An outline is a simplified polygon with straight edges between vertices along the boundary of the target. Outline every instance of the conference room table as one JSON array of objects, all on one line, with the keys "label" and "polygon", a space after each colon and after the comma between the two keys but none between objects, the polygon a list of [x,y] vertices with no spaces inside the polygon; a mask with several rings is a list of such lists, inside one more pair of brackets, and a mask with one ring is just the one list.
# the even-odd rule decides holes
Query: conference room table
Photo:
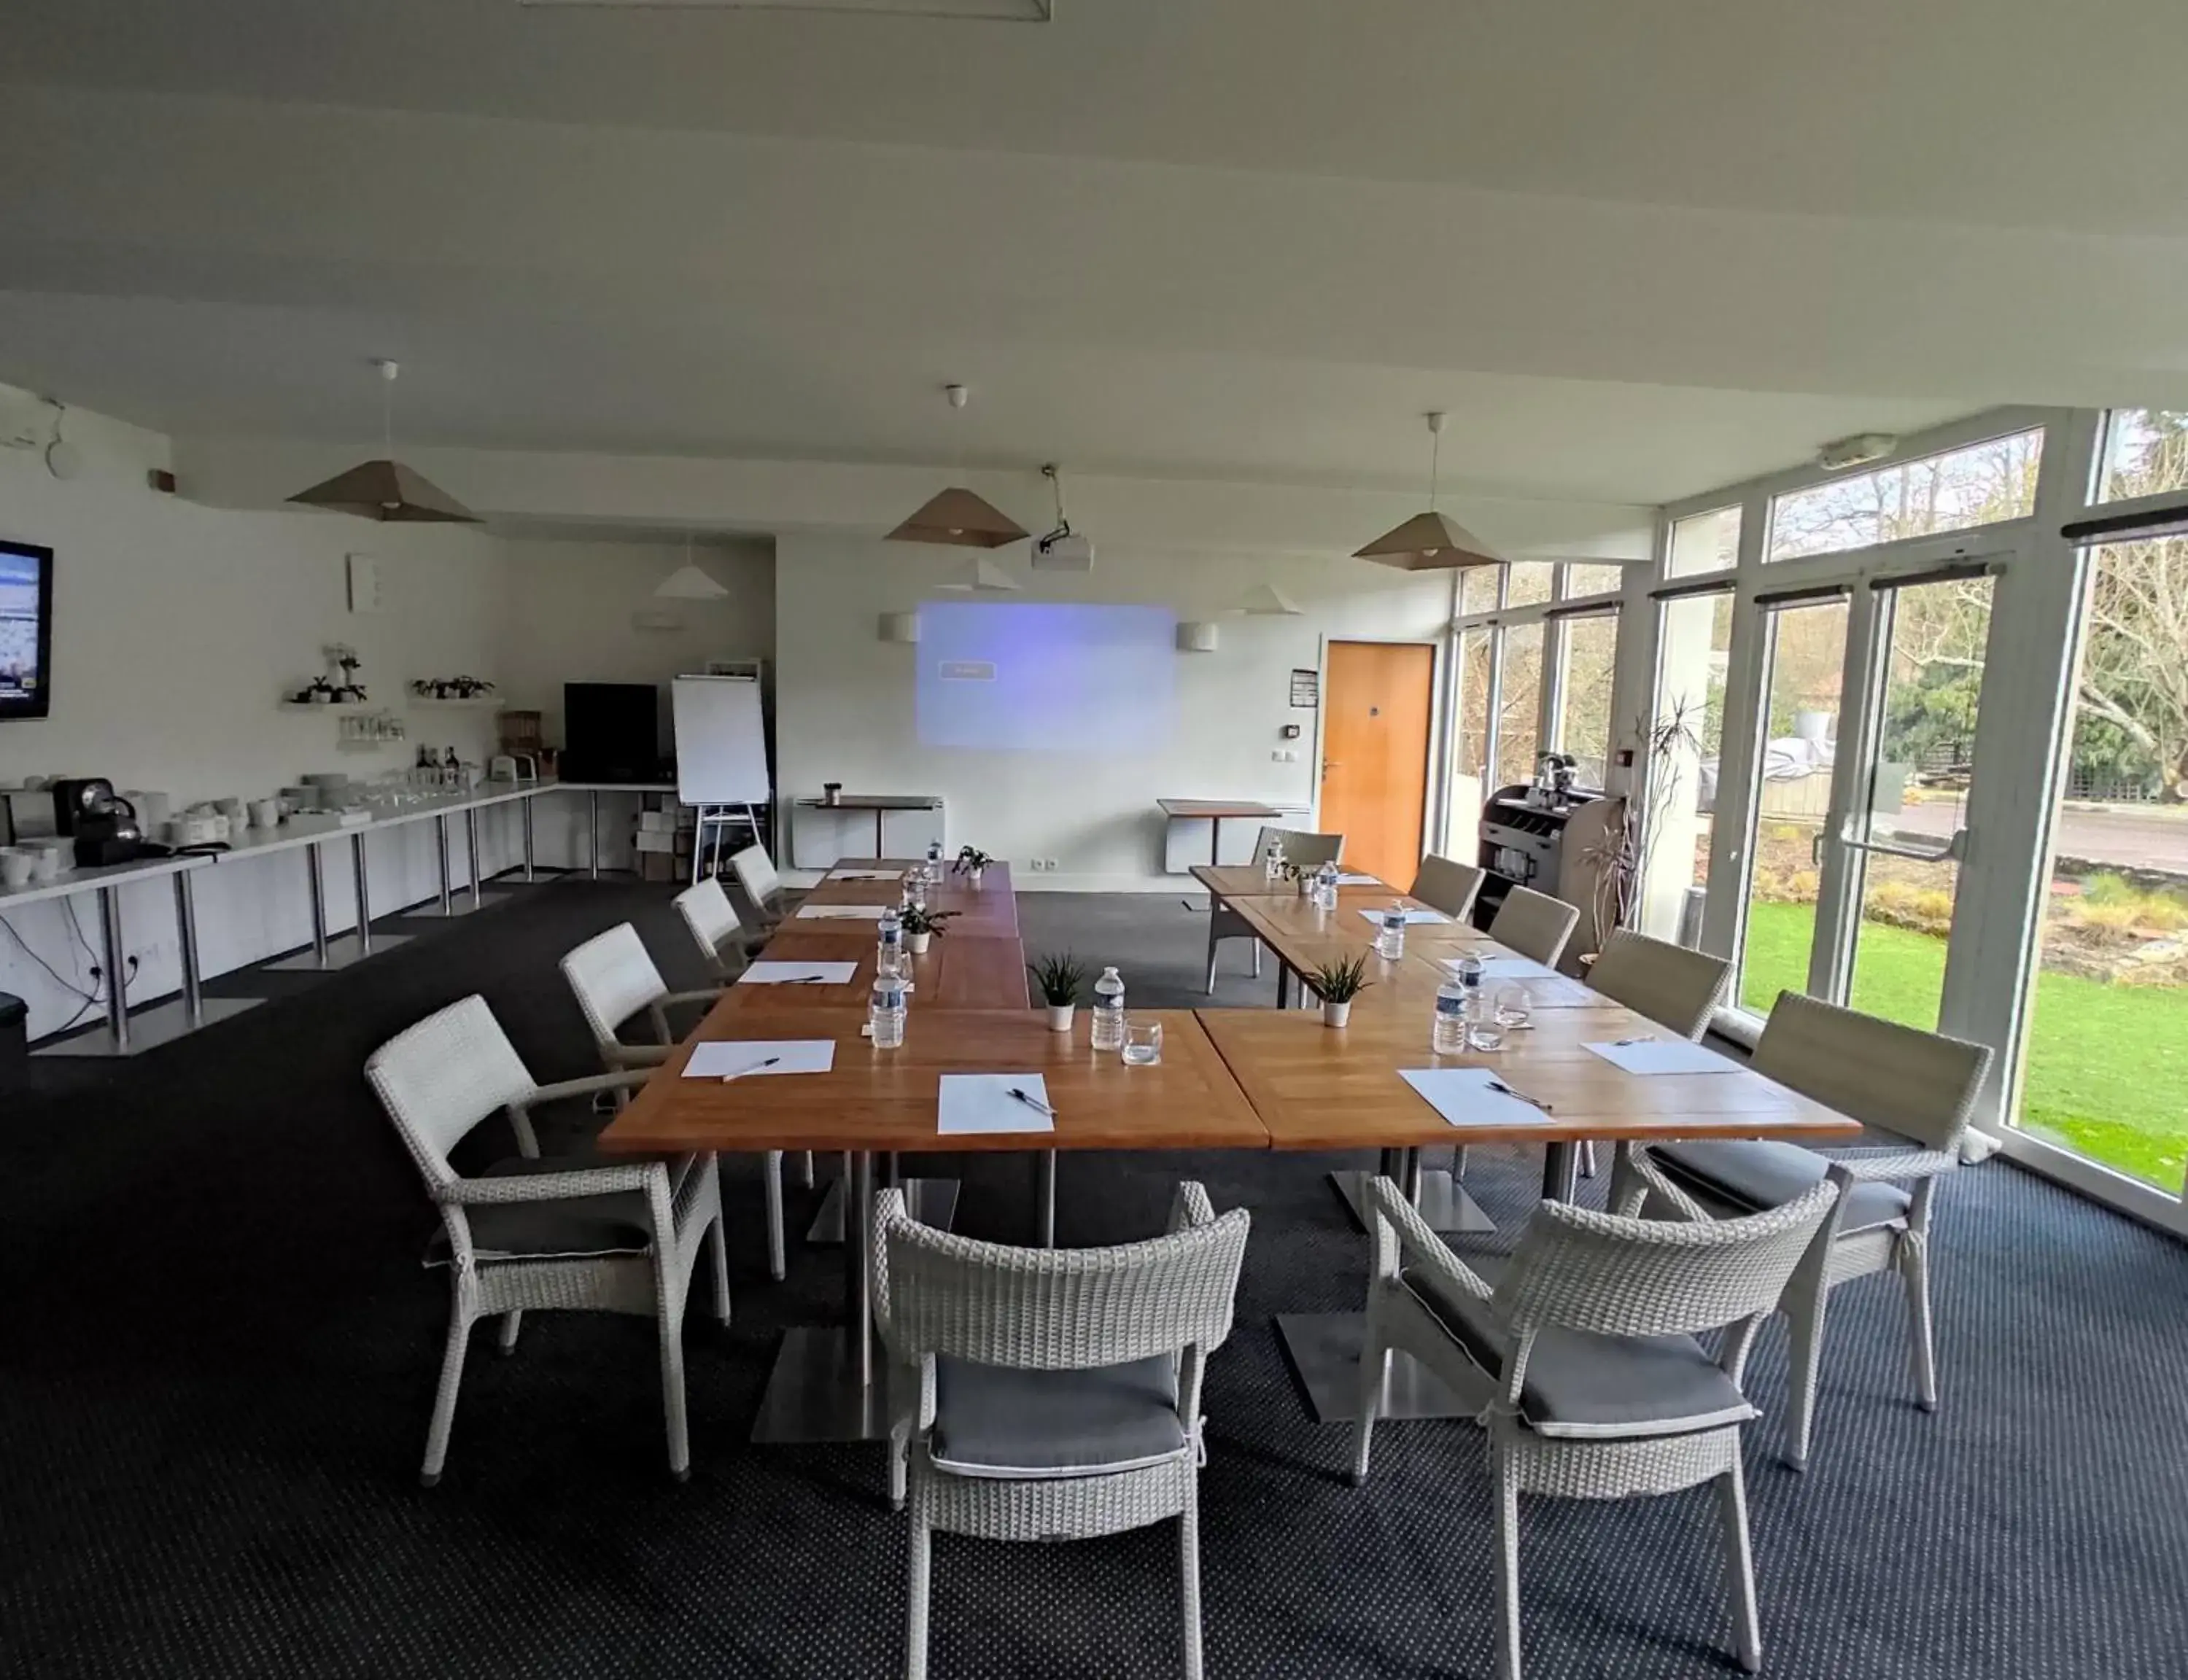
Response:
[{"label": "conference room table", "polygon": [[[1242,1008],[1133,1012],[1164,1029],[1161,1061],[1138,1068],[1091,1048],[1086,1016],[1061,1034],[1025,1004],[1022,950],[1008,897],[968,907],[974,925],[1013,931],[944,934],[914,965],[915,989],[905,1044],[877,1052],[863,1033],[875,951],[872,924],[790,917],[767,944],[764,961],[856,961],[849,985],[734,984],[599,1140],[606,1153],[822,1151],[846,1158],[845,1323],[787,1332],[753,1431],[754,1440],[854,1440],[885,1436],[892,1412],[871,1332],[871,1212],[877,1173],[888,1178],[901,1158],[1003,1149],[1034,1155],[1040,1183],[1035,1238],[1052,1237],[1057,1154],[1076,1151],[1244,1149],[1294,1152],[1379,1152],[1380,1170],[1418,1194],[1424,1147],[1497,1143],[1543,1147],[1545,1196],[1571,1198],[1576,1145],[1691,1137],[1774,1138],[1816,1144],[1858,1140],[1862,1127],[1728,1059],[1719,1072],[1633,1074],[1587,1046],[1676,1036],[1566,977],[1543,972],[1520,984],[1534,1008],[1497,1050],[1437,1055],[1431,1046],[1435,994],[1455,952],[1513,956],[1463,923],[1415,924],[1400,959],[1368,958],[1370,985],[1341,1029],[1303,1010]],[[1390,904],[1393,888],[1362,882],[1330,912],[1281,894],[1227,894],[1294,972],[1312,972],[1320,954],[1371,952],[1375,928],[1356,909]],[[1317,1419],[1336,1422],[1356,1410],[1361,1314],[1279,1314],[1276,1326]],[[1050,1130],[944,1133],[939,1114],[944,1074],[1040,1074],[1054,1116]],[[827,1039],[832,1065],[822,1074],[685,1079],[684,1068],[697,1043]],[[1402,1077],[1408,1071],[1453,1067],[1486,1068],[1540,1112],[1539,1118],[1448,1120]],[[1386,1372],[1384,1401],[1392,1417],[1458,1416],[1457,1398],[1401,1355]],[[805,903],[889,903],[901,883],[844,877],[824,880]],[[938,907],[997,890],[993,865],[984,888],[960,883],[929,894]],[[962,1002],[1009,992],[1007,1007]]]}]

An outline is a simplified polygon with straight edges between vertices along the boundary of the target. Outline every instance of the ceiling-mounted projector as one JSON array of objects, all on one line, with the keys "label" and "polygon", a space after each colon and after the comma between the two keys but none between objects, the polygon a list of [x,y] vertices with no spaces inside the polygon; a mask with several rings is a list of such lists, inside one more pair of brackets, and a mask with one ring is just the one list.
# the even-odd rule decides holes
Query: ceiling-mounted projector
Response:
[{"label": "ceiling-mounted projector", "polygon": [[1051,482],[1055,490],[1056,527],[1035,542],[1031,564],[1035,570],[1085,572],[1092,571],[1096,550],[1091,539],[1074,531],[1065,514],[1059,467],[1051,463],[1042,467],[1042,475]]}]

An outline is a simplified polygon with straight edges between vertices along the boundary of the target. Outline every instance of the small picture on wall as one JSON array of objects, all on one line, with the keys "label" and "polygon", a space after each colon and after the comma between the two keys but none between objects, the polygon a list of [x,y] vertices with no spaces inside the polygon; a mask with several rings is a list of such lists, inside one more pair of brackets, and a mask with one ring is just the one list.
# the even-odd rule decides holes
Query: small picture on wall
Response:
[{"label": "small picture on wall", "polygon": [[1295,708],[1314,709],[1318,706],[1318,672],[1313,669],[1294,668],[1290,677],[1290,705]]}]

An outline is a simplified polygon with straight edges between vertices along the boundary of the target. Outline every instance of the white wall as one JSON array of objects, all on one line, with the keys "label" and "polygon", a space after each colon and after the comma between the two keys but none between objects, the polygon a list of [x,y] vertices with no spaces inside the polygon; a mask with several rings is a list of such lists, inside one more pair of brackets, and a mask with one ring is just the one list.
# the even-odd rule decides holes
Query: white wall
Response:
[{"label": "white wall", "polygon": [[[81,477],[55,481],[36,451],[0,450],[0,535],[50,547],[56,552],[52,712],[48,719],[0,722],[0,786],[35,775],[102,775],[121,787],[164,790],[178,799],[270,794],[309,770],[341,770],[364,775],[406,762],[408,748],[339,751],[334,718],[279,710],[282,692],[324,672],[321,646],[340,640],[358,647],[375,697],[398,703],[409,679],[466,670],[490,674],[505,590],[500,545],[469,527],[377,526],[328,513],[211,510],[149,488],[146,471],[169,464],[167,439],[73,409],[66,429],[86,458]],[[291,853],[195,873],[204,966],[211,975],[309,940],[302,859]],[[172,893],[162,882],[124,895],[127,947],[141,959],[131,998],[152,998],[178,985]],[[436,888],[429,824],[375,837],[370,854],[376,911],[422,899]],[[6,916],[16,933],[65,977],[88,989],[89,957],[59,905],[42,903]],[[32,1032],[50,1031],[74,1015],[79,1004],[0,932],[0,987],[31,1001]],[[493,736],[490,713],[439,713],[411,716],[412,734],[477,753]],[[386,610],[370,617],[347,612],[344,555],[368,552],[380,561]],[[347,858],[334,851],[327,857],[331,916],[337,927],[352,919]],[[488,870],[508,860],[505,824],[488,832]],[[96,947],[95,899],[82,898],[76,910]]]},{"label": "white wall", "polygon": [[[1221,618],[1221,648],[1214,654],[1177,654],[1177,726],[1166,749],[1145,758],[1118,758],[1078,752],[1020,753],[922,747],[912,708],[916,647],[879,640],[877,615],[916,606],[963,563],[961,552],[848,538],[784,535],[777,541],[776,601],[778,785],[783,799],[816,794],[827,780],[860,792],[940,794],[946,801],[950,847],[970,842],[1014,863],[1020,886],[1091,889],[1176,888],[1181,877],[1163,876],[1158,797],[1237,797],[1305,804],[1314,791],[1314,713],[1289,708],[1289,671],[1319,665],[1324,637],[1442,641],[1451,610],[1450,573],[1411,574],[1347,559],[1266,558],[1102,547],[1091,574],[1029,573],[1021,558],[1005,562],[1025,583],[1024,592],[994,600],[1165,604],[1182,619]],[[1222,617],[1256,583],[1273,582],[1306,609],[1299,617]],[[1054,876],[1032,876],[1022,861],[1040,855],[1060,860]],[[1293,721],[1305,726],[1299,742],[1283,742],[1278,730]],[[1300,753],[1295,764],[1272,763],[1271,753],[1286,746]]]}]

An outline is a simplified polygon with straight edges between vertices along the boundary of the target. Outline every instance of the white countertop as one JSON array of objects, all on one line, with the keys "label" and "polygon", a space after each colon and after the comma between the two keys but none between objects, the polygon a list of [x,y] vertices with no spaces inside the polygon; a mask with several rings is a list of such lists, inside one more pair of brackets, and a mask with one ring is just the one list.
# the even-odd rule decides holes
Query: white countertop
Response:
[{"label": "white countertop", "polygon": [[135,880],[149,880],[219,862],[229,863],[432,817],[492,807],[553,792],[674,793],[673,783],[626,784],[547,782],[483,782],[474,788],[429,795],[408,804],[375,804],[371,821],[343,826],[334,815],[292,817],[271,832],[252,829],[229,841],[224,852],[149,858],[107,866],[66,870],[54,880],[0,888],[0,910]]}]

